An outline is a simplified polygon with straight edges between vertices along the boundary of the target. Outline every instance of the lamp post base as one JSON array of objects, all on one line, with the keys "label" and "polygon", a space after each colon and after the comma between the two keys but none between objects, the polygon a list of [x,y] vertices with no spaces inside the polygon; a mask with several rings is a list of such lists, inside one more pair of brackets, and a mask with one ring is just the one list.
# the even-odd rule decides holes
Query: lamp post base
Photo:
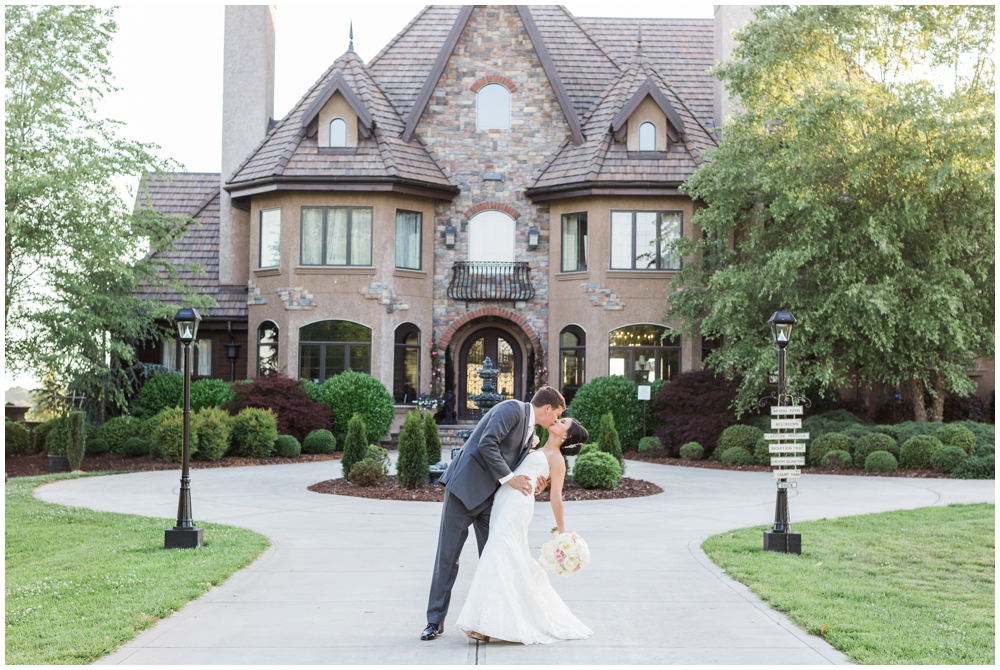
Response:
[{"label": "lamp post base", "polygon": [[764,550],[801,555],[801,534],[793,532],[783,532],[765,531],[763,534],[763,546]]},{"label": "lamp post base", "polygon": [[197,527],[183,528],[177,527],[165,530],[165,549],[182,549],[201,548],[203,545],[203,530]]}]

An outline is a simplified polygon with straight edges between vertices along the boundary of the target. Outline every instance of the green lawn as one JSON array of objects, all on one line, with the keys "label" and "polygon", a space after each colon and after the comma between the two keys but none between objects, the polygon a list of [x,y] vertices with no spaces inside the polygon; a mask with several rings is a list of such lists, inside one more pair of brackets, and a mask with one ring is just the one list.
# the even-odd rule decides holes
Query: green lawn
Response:
[{"label": "green lawn", "polygon": [[797,556],[762,551],[762,526],[720,534],[706,540],[703,547],[713,561],[807,631],[822,637],[858,664],[993,664],[995,660],[995,508],[991,503],[918,509],[792,524],[795,531],[802,533],[803,555]]},{"label": "green lawn", "polygon": [[6,664],[85,664],[104,656],[136,635],[250,564],[270,545],[266,538],[251,531],[213,524],[201,524],[205,531],[205,546],[197,550],[163,550],[164,532],[174,521],[61,506],[41,502],[32,496],[32,489],[48,481],[67,478],[72,475],[49,475],[10,479],[6,484],[6,575]]}]

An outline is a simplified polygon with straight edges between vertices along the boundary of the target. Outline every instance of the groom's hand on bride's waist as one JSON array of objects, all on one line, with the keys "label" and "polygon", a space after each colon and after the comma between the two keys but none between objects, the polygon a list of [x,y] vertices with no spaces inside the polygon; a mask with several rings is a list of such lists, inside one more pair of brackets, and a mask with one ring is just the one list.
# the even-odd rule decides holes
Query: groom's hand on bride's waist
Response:
[{"label": "groom's hand on bride's waist", "polygon": [[531,478],[526,475],[517,475],[508,480],[507,484],[527,496],[533,493]]}]

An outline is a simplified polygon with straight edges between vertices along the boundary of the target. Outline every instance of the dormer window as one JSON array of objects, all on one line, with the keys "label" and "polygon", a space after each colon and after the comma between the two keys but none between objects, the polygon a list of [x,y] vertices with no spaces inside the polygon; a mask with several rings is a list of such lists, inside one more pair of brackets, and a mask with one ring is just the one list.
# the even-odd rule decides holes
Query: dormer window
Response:
[{"label": "dormer window", "polygon": [[477,129],[483,130],[498,129],[510,129],[510,90],[501,84],[492,83],[481,87],[477,93]]},{"label": "dormer window", "polygon": [[639,151],[656,151],[656,128],[654,124],[650,122],[643,122],[639,128]]},{"label": "dormer window", "polygon": [[347,147],[347,124],[345,120],[341,118],[336,118],[330,121],[329,128],[329,147]]}]

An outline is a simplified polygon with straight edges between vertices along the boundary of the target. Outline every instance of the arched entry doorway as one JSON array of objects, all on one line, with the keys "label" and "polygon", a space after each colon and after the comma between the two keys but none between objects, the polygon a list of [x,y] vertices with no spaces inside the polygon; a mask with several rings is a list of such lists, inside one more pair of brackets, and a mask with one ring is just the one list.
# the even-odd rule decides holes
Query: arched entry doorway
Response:
[{"label": "arched entry doorway", "polygon": [[507,398],[522,398],[524,394],[522,348],[511,333],[494,327],[484,327],[473,332],[462,342],[455,371],[458,390],[458,414],[460,418],[475,418],[479,416],[478,409],[469,397],[480,393],[482,381],[477,372],[482,366],[486,357],[490,358],[494,365],[499,371],[497,392]]}]

